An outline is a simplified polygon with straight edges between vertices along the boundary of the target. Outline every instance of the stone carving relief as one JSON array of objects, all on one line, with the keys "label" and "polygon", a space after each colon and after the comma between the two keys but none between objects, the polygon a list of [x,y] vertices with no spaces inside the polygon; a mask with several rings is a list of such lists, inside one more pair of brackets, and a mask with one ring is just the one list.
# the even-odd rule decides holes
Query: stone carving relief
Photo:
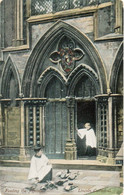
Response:
[{"label": "stone carving relief", "polygon": [[66,36],[63,36],[60,40],[57,47],[57,51],[52,52],[50,55],[50,60],[54,63],[59,64],[64,72],[64,74],[68,75],[75,67],[75,63],[77,60],[81,60],[83,58],[84,54],[84,53],[81,49],[77,48],[75,48],[75,44],[73,40],[70,38]]}]

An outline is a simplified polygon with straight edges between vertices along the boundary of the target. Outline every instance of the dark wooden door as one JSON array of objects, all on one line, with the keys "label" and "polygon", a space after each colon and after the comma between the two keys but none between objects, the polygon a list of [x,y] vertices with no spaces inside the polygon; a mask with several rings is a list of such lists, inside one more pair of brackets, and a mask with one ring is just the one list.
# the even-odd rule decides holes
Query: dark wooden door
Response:
[{"label": "dark wooden door", "polygon": [[63,84],[57,77],[53,77],[48,84],[46,88],[45,95],[46,98],[48,98],[48,101],[46,105],[45,122],[45,149],[46,153],[49,158],[64,158],[65,143],[67,138],[67,111],[65,98],[66,94],[66,90],[64,85]]},{"label": "dark wooden door", "polygon": [[46,110],[45,127],[45,150],[48,157],[49,155],[49,158],[64,158],[65,143],[67,138],[67,118],[66,103],[64,102],[48,102],[46,106]]}]

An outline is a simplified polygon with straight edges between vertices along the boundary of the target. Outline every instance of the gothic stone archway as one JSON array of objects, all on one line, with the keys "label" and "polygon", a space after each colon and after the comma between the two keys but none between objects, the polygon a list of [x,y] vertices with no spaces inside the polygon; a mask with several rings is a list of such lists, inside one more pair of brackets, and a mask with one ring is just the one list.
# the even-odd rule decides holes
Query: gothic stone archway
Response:
[{"label": "gothic stone archway", "polygon": [[[24,75],[22,85],[22,90],[25,97],[28,97],[38,99],[37,102],[41,99],[46,99],[45,110],[44,114],[41,121],[44,123],[44,127],[40,129],[42,129],[45,134],[45,139],[40,140],[40,144],[44,144],[46,151],[51,158],[52,155],[55,157],[64,156],[64,146],[65,148],[65,158],[70,159],[76,159],[76,149],[74,133],[75,131],[75,114],[74,116],[76,105],[75,92],[75,88],[79,80],[83,78],[87,77],[94,86],[96,85],[95,94],[92,94],[92,90],[85,96],[88,97],[90,92],[90,98],[97,94],[102,94],[100,93],[106,92],[106,76],[104,66],[102,62],[96,49],[89,39],[83,34],[79,32],[73,27],[61,21],[59,21],[43,36],[34,49],[28,61],[26,69]],[[52,140],[52,145],[49,145],[51,138]],[[58,146],[59,142],[58,141],[60,139],[61,143],[59,147]],[[52,116],[50,113],[50,108],[52,111]],[[34,141],[33,144],[37,142],[37,140]],[[37,109],[34,109],[35,114]],[[34,134],[36,138],[36,134],[34,133]],[[53,141],[53,136],[55,138]],[[66,120],[66,122],[62,121]]]}]

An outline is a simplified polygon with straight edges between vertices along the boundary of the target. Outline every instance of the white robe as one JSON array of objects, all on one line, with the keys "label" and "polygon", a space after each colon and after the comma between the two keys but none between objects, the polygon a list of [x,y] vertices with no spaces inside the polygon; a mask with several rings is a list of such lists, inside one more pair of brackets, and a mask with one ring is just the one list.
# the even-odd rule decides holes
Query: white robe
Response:
[{"label": "white robe", "polygon": [[38,177],[40,181],[48,174],[52,167],[53,166],[48,164],[49,161],[47,157],[43,154],[42,155],[40,158],[38,158],[34,156],[32,157],[30,167],[28,178],[30,181],[30,179],[34,179],[34,178]]},{"label": "white robe", "polygon": [[88,130],[86,129],[79,129],[78,132],[79,137],[82,139],[83,139],[85,135],[86,137],[86,146],[89,146],[93,148],[96,148],[96,137],[93,129]]}]

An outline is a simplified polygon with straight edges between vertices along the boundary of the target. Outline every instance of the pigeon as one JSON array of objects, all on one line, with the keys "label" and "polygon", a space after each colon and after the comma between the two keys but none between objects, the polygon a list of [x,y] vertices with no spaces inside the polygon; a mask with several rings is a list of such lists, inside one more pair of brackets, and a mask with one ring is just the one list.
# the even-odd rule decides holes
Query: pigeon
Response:
[{"label": "pigeon", "polygon": [[74,174],[70,174],[68,178],[69,180],[73,180],[78,176]]},{"label": "pigeon", "polygon": [[79,174],[79,172],[75,173],[71,173],[68,177],[69,180],[74,180]]},{"label": "pigeon", "polygon": [[64,173],[62,174],[61,174],[60,178],[63,179],[64,179],[68,178],[69,174],[65,173],[67,174]]},{"label": "pigeon", "polygon": [[64,187],[65,192],[66,191],[70,191],[76,188],[77,186],[72,185],[68,185]]},{"label": "pigeon", "polygon": [[73,183],[71,182],[69,182],[68,185],[73,185]]},{"label": "pigeon", "polygon": [[41,187],[40,190],[41,191],[43,192],[47,190],[47,187],[46,189],[45,185]]},{"label": "pigeon", "polygon": [[48,187],[48,188],[53,189],[53,188],[57,188],[58,190],[58,186],[54,183],[56,182],[50,181],[48,183],[47,181]]},{"label": "pigeon", "polygon": [[24,188],[30,191],[34,191],[36,189],[37,185],[35,185],[37,184],[33,185],[30,187],[29,187]]},{"label": "pigeon", "polygon": [[67,174],[71,173],[69,169],[67,169]]},{"label": "pigeon", "polygon": [[55,185],[62,186],[66,181],[67,183],[68,179],[66,180],[60,180],[54,183],[57,184]]}]

